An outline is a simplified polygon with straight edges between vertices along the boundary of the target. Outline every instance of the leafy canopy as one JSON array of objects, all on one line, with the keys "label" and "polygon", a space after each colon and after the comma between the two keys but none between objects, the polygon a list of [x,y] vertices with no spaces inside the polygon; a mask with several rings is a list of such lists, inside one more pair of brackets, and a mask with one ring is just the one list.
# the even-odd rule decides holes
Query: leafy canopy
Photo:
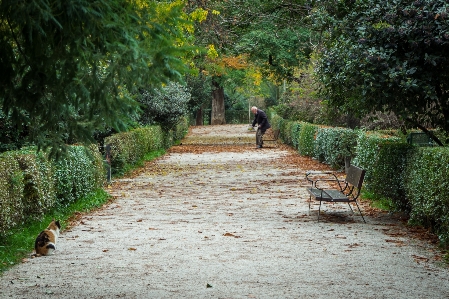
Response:
[{"label": "leafy canopy", "polygon": [[119,130],[126,128],[126,119],[136,113],[138,106],[131,95],[141,86],[158,86],[171,80],[180,80],[187,69],[183,59],[191,50],[186,39],[185,32],[189,25],[181,2],[161,3],[154,1],[101,0],[93,1],[33,0],[29,1],[3,0],[0,4],[0,37],[0,102],[3,112],[10,117],[16,126],[30,128],[32,139],[41,147],[51,146],[55,150],[61,149],[70,139],[80,142],[92,140],[92,129],[108,125]]},{"label": "leafy canopy", "polygon": [[315,29],[322,33],[323,45],[318,71],[318,76],[324,87],[325,94],[332,105],[342,107],[348,111],[364,114],[374,111],[391,111],[422,128],[426,124],[449,132],[449,55],[449,3],[441,0],[396,0],[392,1],[370,0],[368,1],[318,1],[313,19],[317,20]]}]

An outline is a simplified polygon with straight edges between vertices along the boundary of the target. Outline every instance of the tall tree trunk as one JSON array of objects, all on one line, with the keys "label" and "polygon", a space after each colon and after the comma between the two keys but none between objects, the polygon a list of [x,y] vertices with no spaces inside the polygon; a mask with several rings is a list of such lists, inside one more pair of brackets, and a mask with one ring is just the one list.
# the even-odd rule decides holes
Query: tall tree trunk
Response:
[{"label": "tall tree trunk", "polygon": [[222,86],[215,80],[213,80],[212,85],[213,85],[212,96],[212,106],[211,125],[219,125],[226,124],[225,117],[224,93],[224,90]]},{"label": "tall tree trunk", "polygon": [[197,111],[196,114],[196,126],[202,126],[203,124],[203,110],[201,106]]}]

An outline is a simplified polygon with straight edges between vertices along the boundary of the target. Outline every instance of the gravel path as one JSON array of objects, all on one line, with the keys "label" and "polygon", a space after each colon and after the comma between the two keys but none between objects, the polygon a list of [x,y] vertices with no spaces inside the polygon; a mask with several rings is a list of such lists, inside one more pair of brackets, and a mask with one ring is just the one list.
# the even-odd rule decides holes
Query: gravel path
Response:
[{"label": "gravel path", "polygon": [[407,228],[390,215],[374,211],[366,203],[362,204],[367,224],[360,217],[351,213],[347,205],[339,204],[324,207],[323,219],[317,222],[317,206],[313,205],[309,216],[303,172],[316,162],[298,156],[286,147],[275,145],[259,150],[254,149],[254,133],[249,133],[244,125],[194,127],[180,146],[173,147],[165,156],[151,163],[130,177],[115,181],[108,190],[115,199],[102,209],[80,218],[78,223],[62,233],[54,256],[29,259],[7,271],[0,279],[0,298],[396,298],[449,298],[449,271],[438,260],[438,250],[426,241],[411,237]]}]

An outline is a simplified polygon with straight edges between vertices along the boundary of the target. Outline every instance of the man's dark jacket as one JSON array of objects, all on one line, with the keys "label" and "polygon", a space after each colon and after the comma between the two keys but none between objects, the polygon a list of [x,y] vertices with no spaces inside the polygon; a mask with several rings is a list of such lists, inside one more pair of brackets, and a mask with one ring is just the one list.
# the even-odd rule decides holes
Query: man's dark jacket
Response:
[{"label": "man's dark jacket", "polygon": [[252,124],[253,128],[257,123],[259,125],[262,132],[264,132],[269,128],[271,127],[270,123],[269,123],[266,115],[264,111],[259,109],[257,109],[257,114],[256,112],[254,120]]}]

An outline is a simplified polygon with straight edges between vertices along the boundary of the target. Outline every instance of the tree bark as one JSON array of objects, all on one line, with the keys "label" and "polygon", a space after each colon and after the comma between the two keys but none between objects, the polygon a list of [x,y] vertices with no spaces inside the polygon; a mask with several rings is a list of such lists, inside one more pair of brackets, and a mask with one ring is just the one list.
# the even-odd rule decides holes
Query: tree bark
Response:
[{"label": "tree bark", "polygon": [[203,110],[201,106],[197,111],[196,114],[196,126],[202,126],[203,124]]},{"label": "tree bark", "polygon": [[212,85],[213,85],[212,96],[212,106],[211,125],[221,125],[226,124],[225,115],[224,94],[224,90],[222,86],[215,80],[213,80]]}]

